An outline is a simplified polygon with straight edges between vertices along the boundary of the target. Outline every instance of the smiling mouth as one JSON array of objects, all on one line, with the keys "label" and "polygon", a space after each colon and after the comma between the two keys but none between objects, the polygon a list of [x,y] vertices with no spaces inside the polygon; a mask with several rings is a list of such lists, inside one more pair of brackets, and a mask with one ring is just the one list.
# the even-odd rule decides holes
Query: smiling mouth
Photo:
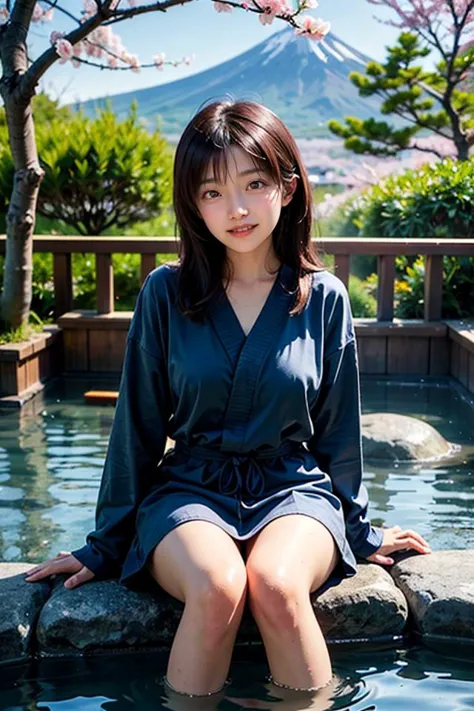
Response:
[{"label": "smiling mouth", "polygon": [[246,226],[241,226],[228,231],[230,234],[235,235],[245,235],[250,233],[257,225],[244,225]]}]

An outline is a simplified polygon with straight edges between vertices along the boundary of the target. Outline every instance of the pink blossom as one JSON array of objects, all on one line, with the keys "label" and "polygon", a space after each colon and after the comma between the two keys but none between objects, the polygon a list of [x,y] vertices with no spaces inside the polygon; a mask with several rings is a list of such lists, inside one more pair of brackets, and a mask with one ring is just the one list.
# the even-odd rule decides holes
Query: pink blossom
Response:
[{"label": "pink blossom", "polygon": [[313,9],[317,8],[319,4],[317,0],[299,0],[299,8],[300,10]]},{"label": "pink blossom", "polygon": [[116,9],[120,1],[121,0],[112,0],[112,2],[110,4],[109,9],[113,11],[114,10]]},{"label": "pink blossom", "polygon": [[289,11],[284,0],[265,0],[259,5],[265,14],[277,15]]},{"label": "pink blossom", "polygon": [[0,26],[4,24],[8,21],[9,15],[9,13],[6,7],[0,7]]},{"label": "pink blossom", "polygon": [[43,15],[43,21],[51,21],[53,20],[54,12],[53,8],[50,8],[44,12]]},{"label": "pink blossom", "polygon": [[74,68],[78,69],[79,68],[81,63],[80,62],[78,59],[74,58],[71,61],[72,64]]},{"label": "pink blossom", "polygon": [[213,3],[214,5],[215,10],[220,13],[223,12],[232,12],[232,6],[222,2],[217,1]]},{"label": "pink blossom", "polygon": [[61,59],[63,63],[69,60],[73,57],[73,47],[71,43],[67,40],[62,38],[57,40],[55,44],[55,48],[57,53]]},{"label": "pink blossom", "polygon": [[95,15],[96,14],[98,9],[95,0],[84,0],[83,8],[84,16],[85,18],[89,18]]},{"label": "pink blossom", "polygon": [[128,3],[130,7],[135,7],[137,3],[136,4],[136,0],[128,0]]},{"label": "pink blossom", "polygon": [[276,16],[271,14],[263,13],[259,15],[259,21],[260,21],[262,25],[271,24],[275,18]]},{"label": "pink blossom", "polygon": [[165,53],[161,53],[153,56],[153,58],[155,65],[157,69],[162,70],[166,56]]},{"label": "pink blossom", "polygon": [[108,65],[109,67],[114,69],[118,66],[118,62],[117,58],[113,56],[109,56],[108,59]]},{"label": "pink blossom", "polygon": [[50,35],[50,43],[53,45],[60,39],[64,37],[64,33],[63,33],[56,31],[52,31]]},{"label": "pink blossom", "polygon": [[135,55],[131,55],[129,61],[132,71],[136,73],[140,73],[141,67],[138,57]]},{"label": "pink blossom", "polygon": [[80,57],[84,49],[84,43],[80,41],[73,46],[73,56],[76,58]]},{"label": "pink blossom", "polygon": [[248,10],[249,8],[249,4],[247,2],[243,2],[242,1],[241,6],[244,10]]},{"label": "pink blossom", "polygon": [[44,12],[40,5],[36,3],[33,10],[32,21],[33,22],[39,22],[43,17]]},{"label": "pink blossom", "polygon": [[302,23],[299,28],[295,29],[295,34],[307,36],[311,39],[316,40],[320,40],[324,38],[330,30],[331,24],[320,19],[321,18],[316,19],[308,15],[301,18]]}]

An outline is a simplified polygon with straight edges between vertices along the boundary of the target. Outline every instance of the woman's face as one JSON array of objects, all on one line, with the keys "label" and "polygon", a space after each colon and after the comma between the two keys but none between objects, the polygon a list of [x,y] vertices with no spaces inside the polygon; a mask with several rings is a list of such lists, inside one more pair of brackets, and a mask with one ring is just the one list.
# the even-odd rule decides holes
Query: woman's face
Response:
[{"label": "woman's face", "polygon": [[[281,190],[268,174],[257,169],[250,155],[239,147],[232,147],[227,154],[228,171],[225,184],[217,183],[210,164],[197,193],[196,204],[200,214],[211,234],[229,249],[242,253],[247,253],[261,247],[271,236],[278,222],[282,207],[287,205],[291,199],[291,194],[283,196]],[[238,232],[238,228],[251,226],[250,230]],[[296,188],[296,178],[291,186]]]}]

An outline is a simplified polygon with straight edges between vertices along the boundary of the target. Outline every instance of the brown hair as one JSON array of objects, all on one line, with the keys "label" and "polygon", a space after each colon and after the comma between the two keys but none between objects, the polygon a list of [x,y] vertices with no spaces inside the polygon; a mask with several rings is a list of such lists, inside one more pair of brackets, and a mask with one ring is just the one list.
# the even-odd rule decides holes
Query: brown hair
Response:
[{"label": "brown hair", "polygon": [[312,208],[312,194],[308,176],[295,140],[283,122],[268,108],[256,102],[225,100],[208,104],[196,114],[185,129],[177,146],[174,163],[173,203],[180,242],[179,256],[178,307],[183,314],[197,321],[203,320],[207,305],[218,289],[225,275],[227,263],[225,246],[211,234],[200,216],[196,205],[197,189],[211,163],[216,177],[221,180],[223,166],[226,175],[228,171],[226,149],[238,145],[251,155],[257,169],[265,171],[282,190],[297,175],[297,187],[289,204],[282,208],[281,215],[272,235],[274,252],[281,263],[293,268],[297,277],[294,287],[296,293],[294,305],[289,314],[299,313],[307,303],[311,286],[311,273],[325,268],[315,251],[311,242]]}]

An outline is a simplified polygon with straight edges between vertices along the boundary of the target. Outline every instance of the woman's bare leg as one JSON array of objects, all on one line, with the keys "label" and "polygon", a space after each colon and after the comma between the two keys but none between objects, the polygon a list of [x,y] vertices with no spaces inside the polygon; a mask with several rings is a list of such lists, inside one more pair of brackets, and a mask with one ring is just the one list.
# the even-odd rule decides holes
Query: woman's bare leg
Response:
[{"label": "woman's bare leg", "polygon": [[249,605],[262,636],[271,673],[276,682],[303,689],[323,686],[331,680],[332,672],[328,649],[310,601],[310,593],[318,589],[327,579],[337,564],[339,553],[332,535],[322,524],[308,516],[297,514],[283,516],[272,521],[249,542],[247,563]]},{"label": "woman's bare leg", "polygon": [[245,604],[247,579],[245,565],[238,544],[224,531],[212,523],[204,521],[189,521],[180,525],[164,537],[153,551],[148,568],[154,578],[165,591],[185,603],[185,607],[171,649],[167,671],[167,680],[180,693],[200,695],[220,690],[228,675],[233,648]]}]

